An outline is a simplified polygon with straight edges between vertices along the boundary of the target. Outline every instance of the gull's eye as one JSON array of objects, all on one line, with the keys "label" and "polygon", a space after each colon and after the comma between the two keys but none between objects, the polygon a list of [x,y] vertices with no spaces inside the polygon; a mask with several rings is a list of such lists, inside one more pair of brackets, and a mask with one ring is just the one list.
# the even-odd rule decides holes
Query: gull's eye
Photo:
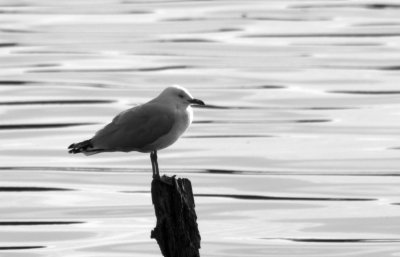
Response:
[{"label": "gull's eye", "polygon": [[184,95],[182,94],[177,95],[181,98],[184,98]]}]

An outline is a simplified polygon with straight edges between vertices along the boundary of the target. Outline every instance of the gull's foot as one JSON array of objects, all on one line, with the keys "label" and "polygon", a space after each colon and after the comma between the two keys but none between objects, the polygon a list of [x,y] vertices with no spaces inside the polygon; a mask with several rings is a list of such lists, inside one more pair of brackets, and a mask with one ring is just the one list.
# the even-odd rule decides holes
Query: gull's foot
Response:
[{"label": "gull's foot", "polygon": [[156,179],[161,180],[161,178],[159,174],[159,173],[154,174],[153,172],[153,179]]},{"label": "gull's foot", "polygon": [[167,184],[165,185],[173,186],[175,178],[175,175],[171,177],[169,177],[165,175],[161,176],[163,177],[158,177],[162,183]]}]

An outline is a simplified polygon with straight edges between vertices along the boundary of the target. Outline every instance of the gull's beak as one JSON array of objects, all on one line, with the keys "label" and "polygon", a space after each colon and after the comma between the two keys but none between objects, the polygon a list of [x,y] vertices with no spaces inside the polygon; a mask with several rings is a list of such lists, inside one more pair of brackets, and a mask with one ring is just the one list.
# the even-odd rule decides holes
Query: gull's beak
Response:
[{"label": "gull's beak", "polygon": [[189,103],[199,105],[205,105],[205,104],[202,100],[196,99],[192,99],[188,100]]}]

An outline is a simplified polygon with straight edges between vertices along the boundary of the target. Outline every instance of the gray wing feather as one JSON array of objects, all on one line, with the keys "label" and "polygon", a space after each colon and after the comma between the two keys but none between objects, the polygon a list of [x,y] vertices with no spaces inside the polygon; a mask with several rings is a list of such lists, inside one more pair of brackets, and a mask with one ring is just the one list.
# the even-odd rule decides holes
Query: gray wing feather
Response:
[{"label": "gray wing feather", "polygon": [[114,118],[112,122],[96,133],[92,140],[94,147],[106,151],[125,151],[138,150],[152,143],[162,136],[168,133],[172,128],[174,121],[173,116],[170,112],[166,112],[160,105],[144,105],[134,107],[121,113]]}]

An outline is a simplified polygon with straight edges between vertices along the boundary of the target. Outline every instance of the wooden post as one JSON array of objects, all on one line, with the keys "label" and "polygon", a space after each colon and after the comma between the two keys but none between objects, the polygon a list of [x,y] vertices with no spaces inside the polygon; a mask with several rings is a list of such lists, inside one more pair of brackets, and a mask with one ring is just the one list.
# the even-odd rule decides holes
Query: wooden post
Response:
[{"label": "wooden post", "polygon": [[151,233],[151,238],[155,238],[164,257],[199,257],[200,240],[201,240],[196,219],[195,206],[191,183],[189,179],[170,177],[164,175],[160,178],[154,178],[151,185],[152,201],[155,208],[155,212],[157,220],[157,225]]}]

